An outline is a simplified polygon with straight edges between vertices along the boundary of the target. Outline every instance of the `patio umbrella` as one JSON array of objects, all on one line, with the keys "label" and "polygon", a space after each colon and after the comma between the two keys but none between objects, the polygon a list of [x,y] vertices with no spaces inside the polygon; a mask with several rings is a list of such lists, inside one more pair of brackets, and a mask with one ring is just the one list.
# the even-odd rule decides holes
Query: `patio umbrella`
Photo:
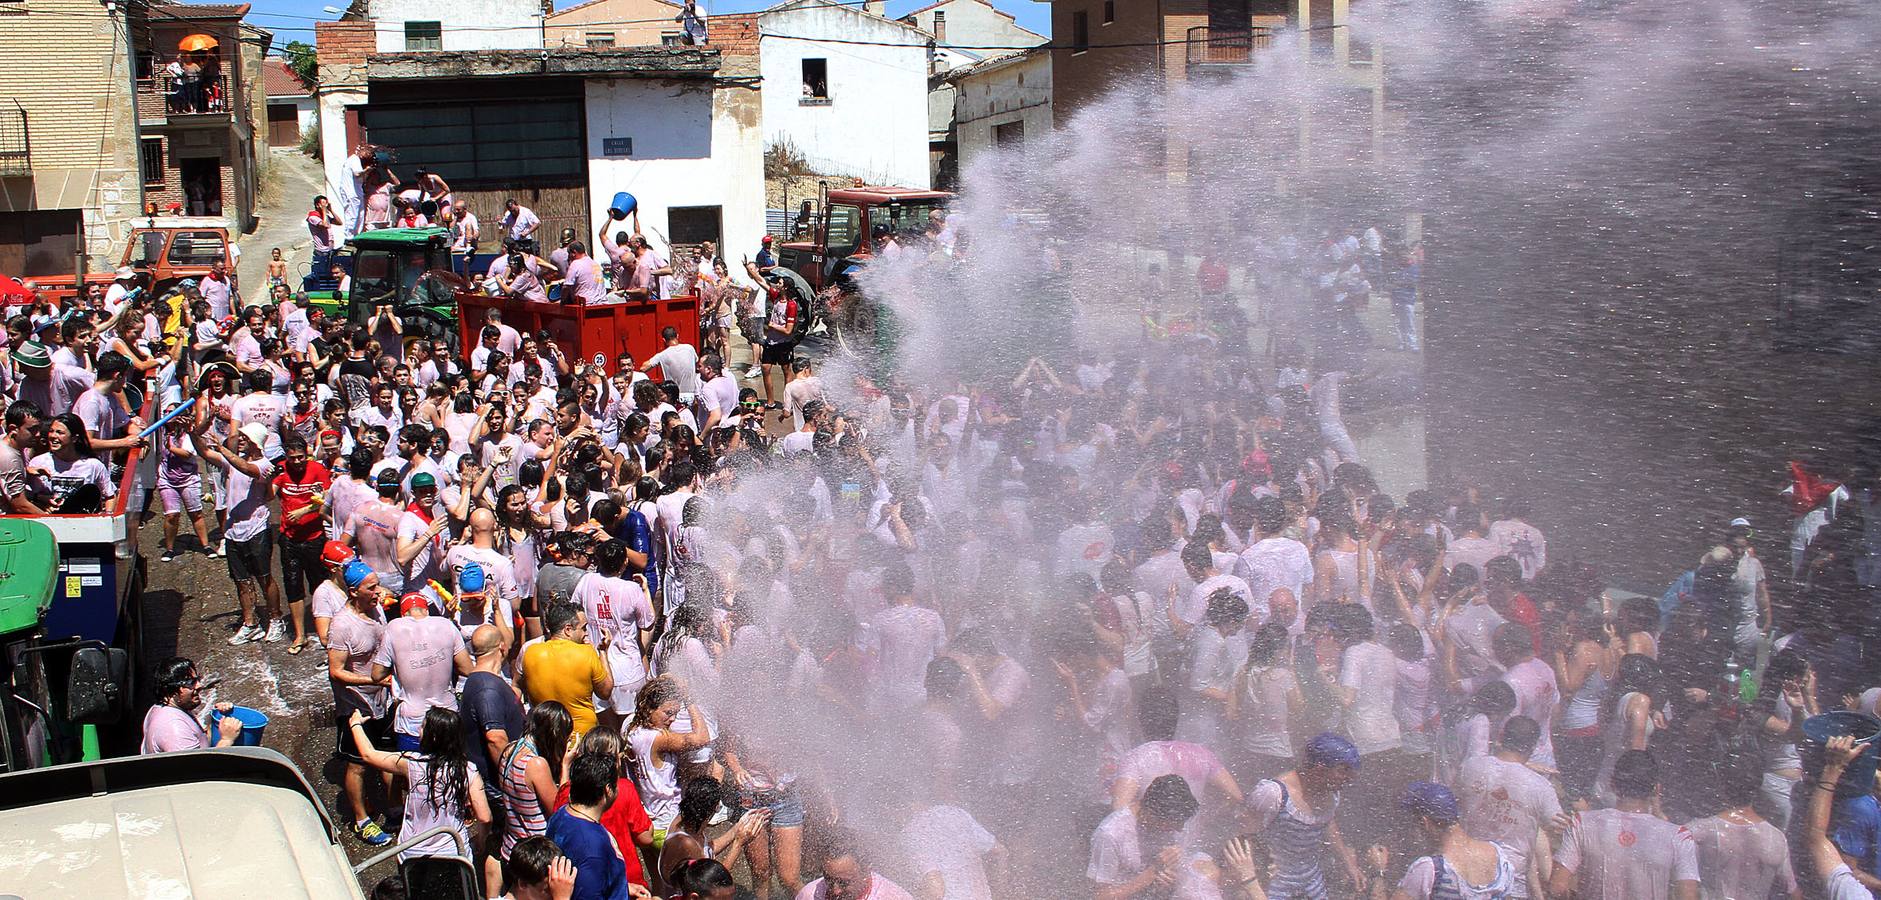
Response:
[{"label": "patio umbrella", "polygon": [[216,38],[206,34],[193,34],[180,39],[178,46],[181,51],[203,51],[218,47],[219,43]]},{"label": "patio umbrella", "polygon": [[5,275],[0,275],[0,301],[17,302],[27,302],[31,300],[32,295],[21,282]]}]

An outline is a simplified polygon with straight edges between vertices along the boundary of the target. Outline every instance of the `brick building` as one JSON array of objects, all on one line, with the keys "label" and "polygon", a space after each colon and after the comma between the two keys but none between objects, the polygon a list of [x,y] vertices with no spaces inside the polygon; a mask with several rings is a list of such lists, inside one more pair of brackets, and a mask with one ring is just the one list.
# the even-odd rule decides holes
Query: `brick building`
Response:
[{"label": "brick building", "polygon": [[[262,63],[273,36],[242,21],[249,8],[247,4],[164,4],[151,7],[145,29],[133,32],[137,55],[138,144],[145,201],[185,215],[226,218],[237,230],[252,229],[258,181],[258,146],[265,146],[267,113]],[[193,61],[201,68],[200,86],[191,92],[174,68]],[[211,40],[215,46],[193,51],[183,47],[204,45]]]}]

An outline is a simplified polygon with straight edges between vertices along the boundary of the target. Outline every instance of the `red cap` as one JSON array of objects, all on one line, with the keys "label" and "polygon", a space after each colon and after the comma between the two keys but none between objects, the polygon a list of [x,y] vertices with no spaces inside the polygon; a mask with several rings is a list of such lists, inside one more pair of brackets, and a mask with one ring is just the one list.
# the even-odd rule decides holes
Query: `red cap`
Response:
[{"label": "red cap", "polygon": [[429,608],[429,599],[421,593],[413,592],[406,594],[401,598],[399,606],[400,615],[405,615],[415,608]]},{"label": "red cap", "polygon": [[330,566],[341,566],[355,558],[355,554],[350,547],[340,541],[328,540],[324,546],[322,554],[323,561]]},{"label": "red cap", "polygon": [[774,236],[767,234],[761,238],[761,243],[765,244],[769,244],[774,242]]}]

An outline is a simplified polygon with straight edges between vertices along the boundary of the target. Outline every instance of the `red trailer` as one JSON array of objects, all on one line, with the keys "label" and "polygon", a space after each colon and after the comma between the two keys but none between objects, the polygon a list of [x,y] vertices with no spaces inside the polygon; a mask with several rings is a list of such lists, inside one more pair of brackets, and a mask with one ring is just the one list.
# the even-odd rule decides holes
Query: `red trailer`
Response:
[{"label": "red trailer", "polygon": [[690,295],[655,301],[575,305],[533,302],[470,292],[457,293],[462,346],[469,349],[476,346],[489,309],[499,309],[504,323],[528,335],[544,329],[571,361],[582,361],[605,368],[612,374],[614,360],[623,352],[630,353],[637,362],[643,362],[664,347],[659,333],[667,326],[675,327],[682,341],[696,342],[699,330],[698,298]]}]

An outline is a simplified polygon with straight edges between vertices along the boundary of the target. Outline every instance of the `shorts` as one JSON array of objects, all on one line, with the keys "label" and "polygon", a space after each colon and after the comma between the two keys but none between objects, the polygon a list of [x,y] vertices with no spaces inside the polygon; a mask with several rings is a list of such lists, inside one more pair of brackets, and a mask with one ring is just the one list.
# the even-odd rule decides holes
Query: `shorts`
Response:
[{"label": "shorts", "polygon": [[805,820],[805,809],[800,796],[793,785],[780,790],[772,789],[759,791],[741,790],[738,797],[738,806],[747,811],[768,810],[770,814],[769,826],[773,828],[801,827]]},{"label": "shorts", "polygon": [[322,556],[326,540],[324,533],[311,540],[305,541],[282,537],[280,559],[284,597],[289,602],[300,602],[321,583],[328,578],[328,572]]},{"label": "shorts", "polygon": [[165,515],[174,515],[186,511],[196,513],[202,511],[204,495],[200,475],[178,483],[159,482],[158,491]]},{"label": "shorts", "polygon": [[220,466],[213,468],[210,475],[210,482],[215,502],[214,509],[218,512],[225,512],[228,508],[227,474]]},{"label": "shorts", "polygon": [[260,578],[273,578],[271,569],[273,544],[273,531],[264,529],[260,534],[250,540],[240,541],[231,539],[227,541],[227,561],[231,579],[236,582],[254,581]]},{"label": "shorts", "polygon": [[[376,749],[389,752],[393,749],[392,730],[392,718],[389,712],[377,718],[367,720],[363,725],[372,746]],[[349,763],[360,765],[365,765],[365,761],[359,754],[350,726],[345,720],[337,723],[337,739],[336,748],[338,755]],[[346,715],[351,716],[349,708]]]},{"label": "shorts", "polygon": [[796,347],[794,343],[768,344],[764,345],[761,354],[761,363],[769,365],[789,365]]},{"label": "shorts", "polygon": [[402,753],[414,753],[419,752],[421,745],[419,736],[405,734],[393,731],[396,750]]}]

